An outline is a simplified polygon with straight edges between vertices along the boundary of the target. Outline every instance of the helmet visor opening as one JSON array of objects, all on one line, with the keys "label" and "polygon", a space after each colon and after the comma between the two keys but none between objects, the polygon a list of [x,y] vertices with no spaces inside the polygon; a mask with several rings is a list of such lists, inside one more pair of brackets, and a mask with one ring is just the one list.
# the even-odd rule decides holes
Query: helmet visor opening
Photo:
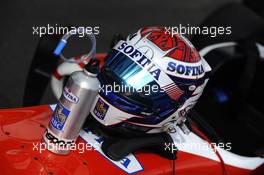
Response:
[{"label": "helmet visor opening", "polygon": [[161,89],[159,85],[149,73],[128,57],[122,53],[115,50],[112,50],[108,55],[106,59],[106,63],[104,65],[100,74],[99,73],[99,77],[103,82],[103,84],[108,84],[113,85],[114,83],[119,86],[117,89],[113,89],[114,93],[146,109],[142,111],[156,112],[161,111],[171,105],[171,100],[170,98],[163,89]]}]

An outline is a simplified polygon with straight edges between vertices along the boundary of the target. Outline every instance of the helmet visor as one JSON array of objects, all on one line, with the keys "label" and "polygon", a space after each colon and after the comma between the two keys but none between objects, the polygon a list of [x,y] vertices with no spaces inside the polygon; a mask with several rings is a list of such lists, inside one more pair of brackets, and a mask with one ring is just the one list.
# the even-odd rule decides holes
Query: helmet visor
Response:
[{"label": "helmet visor", "polygon": [[120,86],[117,88],[113,88],[114,93],[131,102],[144,108],[142,111],[161,111],[168,108],[171,104],[171,100],[170,98],[163,89],[161,89],[159,85],[150,74],[150,73],[145,70],[134,61],[121,52],[114,50],[112,50],[108,55],[106,59],[106,63],[105,63],[101,73],[100,72],[99,77],[103,84],[108,84],[113,85],[115,82],[115,86]]}]

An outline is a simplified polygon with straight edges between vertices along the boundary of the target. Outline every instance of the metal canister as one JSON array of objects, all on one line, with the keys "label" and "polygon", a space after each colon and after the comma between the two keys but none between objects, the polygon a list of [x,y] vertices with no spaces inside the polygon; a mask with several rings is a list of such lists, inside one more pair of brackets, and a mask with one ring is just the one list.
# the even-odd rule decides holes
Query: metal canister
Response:
[{"label": "metal canister", "polygon": [[99,68],[99,60],[91,59],[89,63],[85,67],[83,71],[79,71],[75,72],[70,76],[68,80],[61,96],[58,102],[49,124],[44,134],[43,139],[46,145],[47,149],[55,153],[60,154],[68,154],[73,146],[86,119],[89,114],[91,106],[99,90],[100,84],[99,80],[96,78]]}]

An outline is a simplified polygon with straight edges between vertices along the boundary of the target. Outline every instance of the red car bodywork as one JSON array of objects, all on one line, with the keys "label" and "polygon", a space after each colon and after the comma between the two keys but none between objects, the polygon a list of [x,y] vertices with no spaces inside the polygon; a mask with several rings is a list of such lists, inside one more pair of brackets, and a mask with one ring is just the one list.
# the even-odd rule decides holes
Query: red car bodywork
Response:
[{"label": "red car bodywork", "polygon": [[[110,174],[112,175],[127,174],[95,150],[88,150],[83,153],[78,153],[78,151],[73,151],[68,155],[57,155],[46,150],[41,153],[33,146],[40,143],[45,129],[51,117],[52,111],[48,104],[34,107],[15,109],[10,109],[0,110],[0,120],[1,124],[0,139],[0,175],[10,174],[15,175],[38,174],[61,175],[69,174],[80,175],[101,175]],[[180,151],[178,151],[177,158],[175,161],[169,160],[149,152],[137,151],[134,155],[143,167],[142,171],[135,173],[141,175],[169,175],[173,174],[173,163],[175,163],[175,174],[180,175],[221,175],[225,173],[232,175],[242,175],[259,174],[263,173],[263,165],[253,172],[249,170],[239,168],[227,165],[222,166],[221,163],[213,160]],[[78,143],[85,142],[80,136],[76,142]]]}]

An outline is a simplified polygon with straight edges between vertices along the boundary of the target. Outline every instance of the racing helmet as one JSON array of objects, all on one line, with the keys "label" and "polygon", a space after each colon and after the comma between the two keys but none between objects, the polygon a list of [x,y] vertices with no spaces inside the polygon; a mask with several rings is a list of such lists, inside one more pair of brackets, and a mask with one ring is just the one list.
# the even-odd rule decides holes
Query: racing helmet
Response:
[{"label": "racing helmet", "polygon": [[162,27],[147,27],[139,30],[135,33],[129,35],[126,40],[120,40],[110,51],[106,57],[105,63],[97,77],[101,84],[101,88],[90,111],[93,118],[105,128],[109,128],[117,130],[123,134],[127,133],[136,133],[161,132],[163,126],[170,122],[176,122],[188,112],[195,104],[201,95],[208,80],[208,74],[211,69],[205,60],[199,56],[199,54],[192,44],[183,36],[179,34],[172,34]]}]

